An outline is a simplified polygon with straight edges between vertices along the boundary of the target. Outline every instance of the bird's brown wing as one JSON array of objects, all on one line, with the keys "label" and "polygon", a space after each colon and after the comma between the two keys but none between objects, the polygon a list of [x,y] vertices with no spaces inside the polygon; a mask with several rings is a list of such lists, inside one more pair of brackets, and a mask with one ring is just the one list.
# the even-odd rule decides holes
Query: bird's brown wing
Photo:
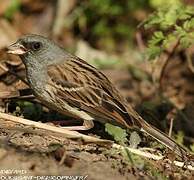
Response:
[{"label": "bird's brown wing", "polygon": [[62,64],[51,66],[48,69],[48,74],[50,78],[50,85],[56,89],[56,97],[63,100],[73,107],[78,108],[98,118],[98,120],[108,122],[129,128],[135,125],[172,150],[181,157],[187,157],[187,153],[184,148],[183,148],[170,138],[164,133],[150,125],[135,112],[131,107],[126,105],[124,100],[119,94],[108,79],[99,71],[82,60],[74,58],[66,61]]},{"label": "bird's brown wing", "polygon": [[97,118],[101,121],[109,122],[114,124],[118,124],[129,127],[134,124],[133,119],[129,114],[125,104],[125,100],[121,97],[110,81],[106,77],[106,76],[95,68],[84,61],[78,58],[74,58],[65,61],[61,64],[56,65],[52,65],[48,67],[48,73],[50,81],[50,85],[56,88],[56,96],[61,99],[62,99],[72,106],[80,109],[92,115]]}]

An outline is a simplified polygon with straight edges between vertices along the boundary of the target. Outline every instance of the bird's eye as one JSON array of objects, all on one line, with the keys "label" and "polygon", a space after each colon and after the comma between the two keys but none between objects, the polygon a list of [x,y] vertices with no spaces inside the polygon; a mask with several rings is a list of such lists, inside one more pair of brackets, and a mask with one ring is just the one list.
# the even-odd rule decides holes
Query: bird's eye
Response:
[{"label": "bird's eye", "polygon": [[39,42],[33,42],[32,45],[31,45],[33,50],[39,50],[41,47],[41,43]]}]

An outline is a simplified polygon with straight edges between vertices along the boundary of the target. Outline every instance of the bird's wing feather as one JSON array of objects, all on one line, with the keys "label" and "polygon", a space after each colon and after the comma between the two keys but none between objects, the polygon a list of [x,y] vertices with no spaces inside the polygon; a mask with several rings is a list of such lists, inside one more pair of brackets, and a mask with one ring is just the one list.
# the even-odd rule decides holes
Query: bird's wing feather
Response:
[{"label": "bird's wing feather", "polygon": [[[99,120],[109,121],[112,123],[119,122],[125,126],[129,126],[133,125],[133,121],[132,117],[130,117],[125,105],[125,101],[119,94],[112,84],[106,77],[106,76],[95,68],[84,61],[78,58],[74,59],[65,60],[64,62],[57,65],[52,65],[48,67],[48,73],[50,80],[50,86],[57,86],[57,96],[69,103],[72,106],[76,107],[89,113],[96,117],[100,118]],[[78,77],[76,72],[80,72]]]}]

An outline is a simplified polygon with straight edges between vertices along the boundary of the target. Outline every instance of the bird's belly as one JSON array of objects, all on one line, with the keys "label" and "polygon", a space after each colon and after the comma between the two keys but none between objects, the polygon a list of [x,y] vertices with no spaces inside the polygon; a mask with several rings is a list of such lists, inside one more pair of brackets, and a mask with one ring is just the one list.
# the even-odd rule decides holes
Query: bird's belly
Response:
[{"label": "bird's belly", "polygon": [[48,85],[47,84],[43,91],[39,92],[36,94],[36,91],[35,93],[38,99],[46,106],[51,109],[56,111],[62,114],[73,117],[78,119],[89,120],[93,120],[94,118],[84,111],[81,110],[75,107],[70,106],[65,100],[66,99],[61,98],[56,95],[56,90],[50,86]]}]

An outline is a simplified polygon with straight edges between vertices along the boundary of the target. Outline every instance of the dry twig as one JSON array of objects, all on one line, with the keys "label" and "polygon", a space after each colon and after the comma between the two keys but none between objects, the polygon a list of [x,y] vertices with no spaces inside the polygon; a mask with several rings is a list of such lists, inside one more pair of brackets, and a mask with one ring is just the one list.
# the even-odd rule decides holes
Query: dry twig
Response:
[{"label": "dry twig", "polygon": [[174,54],[178,47],[180,43],[180,42],[179,38],[176,42],[171,48],[168,53],[166,57],[165,62],[162,68],[160,75],[159,83],[159,87],[162,91],[163,88],[162,87],[162,80],[163,80],[166,68],[170,60]]},{"label": "dry twig", "polygon": [[[75,131],[71,131],[54,126],[38,122],[36,122],[29,120],[18,117],[4,113],[1,113],[0,111],[0,121],[5,121],[9,124],[10,122],[14,122],[17,123],[36,128],[44,130],[46,130],[47,134],[51,134],[54,133],[61,136],[66,138],[77,139],[81,139],[85,142],[90,143],[90,142],[101,143],[105,143],[109,144],[113,142],[110,141],[101,139],[85,135]],[[35,132],[35,129],[34,130]]]}]

